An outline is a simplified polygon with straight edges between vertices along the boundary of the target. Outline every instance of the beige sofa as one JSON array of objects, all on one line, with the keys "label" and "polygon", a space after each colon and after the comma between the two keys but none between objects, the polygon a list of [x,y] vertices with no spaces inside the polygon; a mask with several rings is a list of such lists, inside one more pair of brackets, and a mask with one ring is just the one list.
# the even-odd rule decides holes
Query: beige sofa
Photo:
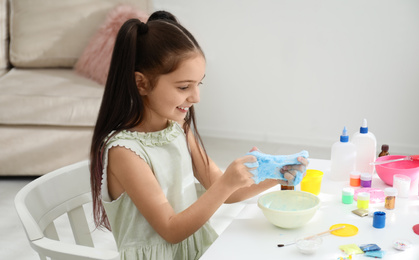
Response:
[{"label": "beige sofa", "polygon": [[85,77],[79,75],[72,69],[91,38],[102,24],[109,10],[122,3],[128,3],[147,12],[152,12],[151,0],[0,0],[0,175],[40,175],[69,164],[88,158],[91,135],[103,93],[103,86]]}]

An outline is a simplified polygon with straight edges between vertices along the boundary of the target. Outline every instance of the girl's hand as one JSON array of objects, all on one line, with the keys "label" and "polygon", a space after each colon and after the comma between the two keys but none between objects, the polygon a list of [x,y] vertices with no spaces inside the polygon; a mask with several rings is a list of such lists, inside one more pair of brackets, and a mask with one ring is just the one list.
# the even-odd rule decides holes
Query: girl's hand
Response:
[{"label": "girl's hand", "polygon": [[284,182],[280,184],[289,185],[289,183],[293,183],[293,182],[298,171],[302,172],[304,177],[306,173],[306,169],[309,163],[307,159],[303,157],[298,157],[297,160],[302,163],[298,165],[287,165],[281,168],[280,171],[284,176],[287,180],[287,182],[284,181]]},{"label": "girl's hand", "polygon": [[251,155],[247,155],[237,159],[230,164],[226,170],[222,177],[228,187],[234,188],[234,190],[245,187],[248,187],[255,183],[253,179],[252,180],[253,174],[249,171],[256,168],[249,168],[243,164],[248,163],[253,163],[257,161],[255,157]]}]

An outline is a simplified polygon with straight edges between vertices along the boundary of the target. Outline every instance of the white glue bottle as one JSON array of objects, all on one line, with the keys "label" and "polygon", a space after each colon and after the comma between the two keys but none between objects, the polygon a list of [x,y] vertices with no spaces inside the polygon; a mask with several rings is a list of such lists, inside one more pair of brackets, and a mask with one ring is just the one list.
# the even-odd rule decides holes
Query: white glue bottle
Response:
[{"label": "white glue bottle", "polygon": [[356,148],[354,144],[349,141],[349,137],[347,134],[347,130],[345,126],[344,128],[339,142],[335,142],[332,146],[331,155],[331,179],[337,181],[348,181],[350,178],[350,173],[354,171],[355,169],[356,152]]},{"label": "white glue bottle", "polygon": [[365,118],[359,132],[355,133],[352,138],[352,142],[356,145],[356,162],[355,166],[357,171],[363,173],[367,173],[374,174],[374,165],[370,165],[370,163],[374,162],[376,158],[376,151],[377,141],[375,135],[371,132],[368,131],[367,122]]}]

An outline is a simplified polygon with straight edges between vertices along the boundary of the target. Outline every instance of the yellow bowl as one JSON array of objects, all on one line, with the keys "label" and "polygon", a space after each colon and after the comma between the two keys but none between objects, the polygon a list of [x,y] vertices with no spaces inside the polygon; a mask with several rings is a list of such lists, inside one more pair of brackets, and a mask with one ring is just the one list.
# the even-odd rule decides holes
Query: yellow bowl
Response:
[{"label": "yellow bowl", "polygon": [[258,204],[266,218],[273,224],[282,228],[296,228],[305,225],[314,215],[320,206],[320,199],[315,195],[309,192],[290,190],[281,190],[267,193],[258,198]]}]

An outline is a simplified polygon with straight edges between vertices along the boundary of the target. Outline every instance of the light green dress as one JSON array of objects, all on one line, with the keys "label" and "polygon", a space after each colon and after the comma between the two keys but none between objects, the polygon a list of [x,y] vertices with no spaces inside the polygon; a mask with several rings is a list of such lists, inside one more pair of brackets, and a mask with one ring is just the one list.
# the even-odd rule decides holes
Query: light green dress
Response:
[{"label": "light green dress", "polygon": [[120,146],[131,150],[147,162],[157,179],[170,204],[177,213],[184,210],[197,200],[197,195],[191,160],[186,141],[185,133],[179,124],[175,122],[170,122],[168,127],[161,131],[149,133],[133,132],[124,130],[111,137],[106,147],[104,155],[104,168],[102,184],[102,200],[122,259],[153,259],[157,260],[172,259],[198,259],[218,236],[208,223],[188,238],[177,244],[172,244],[165,241],[149,224],[133,203],[128,195],[124,193],[116,200],[111,201],[107,187],[107,178],[108,152],[111,147]]}]

